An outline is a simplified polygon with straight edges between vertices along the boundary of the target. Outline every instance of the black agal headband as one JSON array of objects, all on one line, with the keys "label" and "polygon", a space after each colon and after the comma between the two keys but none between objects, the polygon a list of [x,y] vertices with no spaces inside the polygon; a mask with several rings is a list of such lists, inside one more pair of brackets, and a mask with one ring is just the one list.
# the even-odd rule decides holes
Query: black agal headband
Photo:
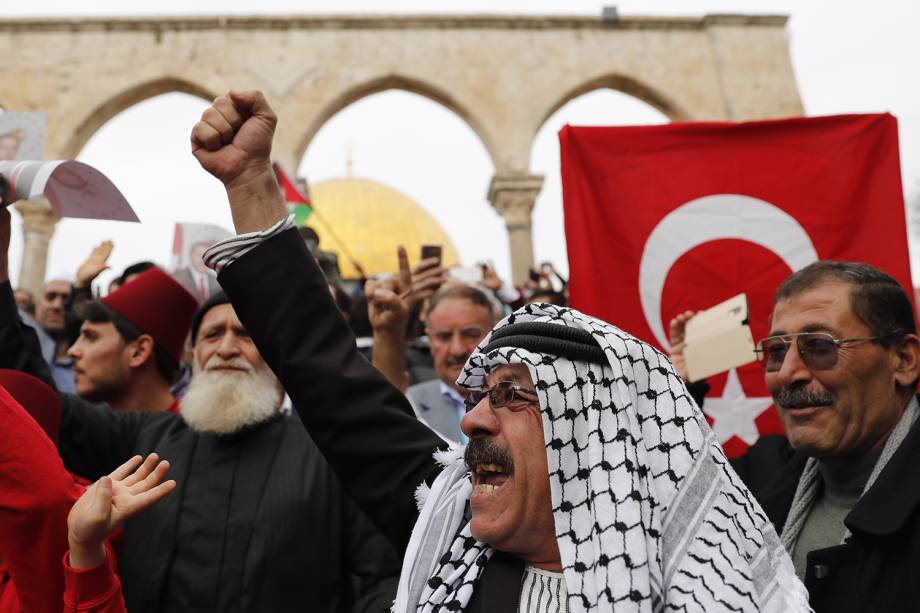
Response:
[{"label": "black agal headband", "polygon": [[548,354],[574,360],[605,365],[609,363],[603,351],[592,335],[584,329],[543,322],[527,322],[507,325],[493,332],[488,344],[481,349],[481,353],[486,354],[498,348],[507,347],[520,348],[537,353]]}]

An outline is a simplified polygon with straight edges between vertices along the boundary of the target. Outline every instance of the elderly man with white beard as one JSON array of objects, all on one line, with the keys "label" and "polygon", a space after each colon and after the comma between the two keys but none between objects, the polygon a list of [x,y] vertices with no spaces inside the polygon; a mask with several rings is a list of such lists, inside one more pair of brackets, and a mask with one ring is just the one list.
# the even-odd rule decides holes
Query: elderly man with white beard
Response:
[{"label": "elderly man with white beard", "polygon": [[277,411],[283,397],[283,390],[278,380],[261,358],[224,294],[219,293],[204,304],[192,323],[192,334],[196,346],[193,365],[193,377],[181,403],[180,409],[182,417],[189,426],[198,431],[226,435],[271,418]]},{"label": "elderly man with white beard", "polygon": [[[125,523],[118,566],[129,611],[383,611],[393,602],[399,566],[394,550],[344,491],[299,421],[278,411],[284,392],[252,342],[223,293],[206,300],[193,319],[194,375],[180,406],[181,415],[135,411],[116,412],[63,393],[59,450],[68,470],[95,480],[134,455],[155,452],[170,461],[177,490],[166,500]],[[35,335],[6,333],[10,351],[38,351]],[[48,371],[33,373],[50,384]],[[8,332],[22,327],[5,325]]]}]

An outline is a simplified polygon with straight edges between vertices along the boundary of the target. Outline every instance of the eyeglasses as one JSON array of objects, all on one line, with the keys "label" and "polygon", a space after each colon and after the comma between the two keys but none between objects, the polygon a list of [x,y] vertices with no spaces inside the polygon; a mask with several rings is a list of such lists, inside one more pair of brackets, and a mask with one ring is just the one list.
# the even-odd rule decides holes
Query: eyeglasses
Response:
[{"label": "eyeglasses", "polygon": [[[501,381],[491,388],[475,391],[471,391],[465,401],[467,412],[471,411],[487,394],[492,408],[496,408],[508,406],[515,402],[524,402],[529,403],[537,401],[537,393],[535,390],[520,386],[506,380],[507,381]],[[513,411],[519,411],[524,409],[523,405],[519,408],[509,408]],[[534,398],[527,398],[528,395]]]},{"label": "eyeglasses", "polygon": [[758,342],[755,351],[761,364],[766,372],[776,372],[781,369],[790,346],[795,341],[797,350],[803,361],[808,368],[814,370],[827,370],[832,368],[837,364],[839,347],[855,343],[870,341],[879,341],[892,335],[887,335],[862,338],[836,339],[828,333],[820,332],[800,333],[768,337]]}]

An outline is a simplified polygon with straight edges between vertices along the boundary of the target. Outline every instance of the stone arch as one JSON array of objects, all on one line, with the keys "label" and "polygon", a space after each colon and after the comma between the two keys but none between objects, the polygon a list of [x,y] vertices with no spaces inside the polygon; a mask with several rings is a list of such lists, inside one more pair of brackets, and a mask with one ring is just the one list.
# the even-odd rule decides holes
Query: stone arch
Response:
[{"label": "stone arch", "polygon": [[84,119],[80,122],[67,142],[61,155],[62,159],[74,159],[93,134],[112,118],[126,109],[138,103],[161,94],[176,92],[185,93],[209,100],[214,99],[217,95],[203,87],[180,78],[167,76],[131,86],[106,100],[99,105]]},{"label": "stone arch", "polygon": [[495,142],[480,120],[465,106],[447,92],[422,80],[395,74],[391,74],[362,82],[337,95],[315,115],[299,143],[295,152],[295,160],[301,160],[310,144],[323,125],[336,114],[359,100],[375,94],[394,89],[417,94],[441,105],[456,114],[475,133],[486,150],[494,167],[496,166],[496,147]]},{"label": "stone arch", "polygon": [[599,89],[612,89],[631,96],[648,104],[662,113],[672,121],[692,121],[692,116],[674,100],[658,89],[651,85],[622,74],[606,74],[586,81],[571,89],[555,101],[543,115],[533,132],[534,139],[539,130],[554,113],[567,103],[578,97]]},{"label": "stone arch", "polygon": [[[178,90],[208,99],[232,86],[253,85],[275,91],[274,105],[283,125],[296,121],[296,130],[279,130],[275,143],[280,160],[293,165],[328,118],[346,106],[370,94],[395,88],[423,95],[458,114],[483,142],[495,170],[488,197],[507,222],[515,271],[524,272],[532,254],[529,208],[543,181],[527,172],[534,138],[547,118],[573,97],[607,86],[651,104],[672,119],[741,120],[799,115],[803,113],[788,51],[785,15],[713,15],[690,17],[621,17],[614,27],[594,16],[496,15],[449,15],[327,16],[305,15],[280,18],[276,16],[34,19],[0,20],[0,49],[10,50],[16,60],[4,68],[7,81],[35,85],[3,92],[3,103],[9,110],[44,111],[49,115],[45,149],[52,158],[72,158],[105,121],[129,106],[157,94]],[[26,277],[24,285],[37,288],[45,271],[43,260]],[[51,233],[39,235],[34,223],[25,233],[46,246]],[[253,55],[252,48],[272,50]],[[241,38],[253,43],[241,48]]]}]

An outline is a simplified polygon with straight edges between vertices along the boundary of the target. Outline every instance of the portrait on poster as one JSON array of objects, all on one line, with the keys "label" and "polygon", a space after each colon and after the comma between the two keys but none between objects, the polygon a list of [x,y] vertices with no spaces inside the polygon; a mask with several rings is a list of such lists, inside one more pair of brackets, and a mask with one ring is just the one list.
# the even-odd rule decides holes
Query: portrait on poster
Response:
[{"label": "portrait on poster", "polygon": [[1,112],[0,117],[0,161],[39,160],[43,159],[44,140],[46,127],[46,114],[39,112]]}]

